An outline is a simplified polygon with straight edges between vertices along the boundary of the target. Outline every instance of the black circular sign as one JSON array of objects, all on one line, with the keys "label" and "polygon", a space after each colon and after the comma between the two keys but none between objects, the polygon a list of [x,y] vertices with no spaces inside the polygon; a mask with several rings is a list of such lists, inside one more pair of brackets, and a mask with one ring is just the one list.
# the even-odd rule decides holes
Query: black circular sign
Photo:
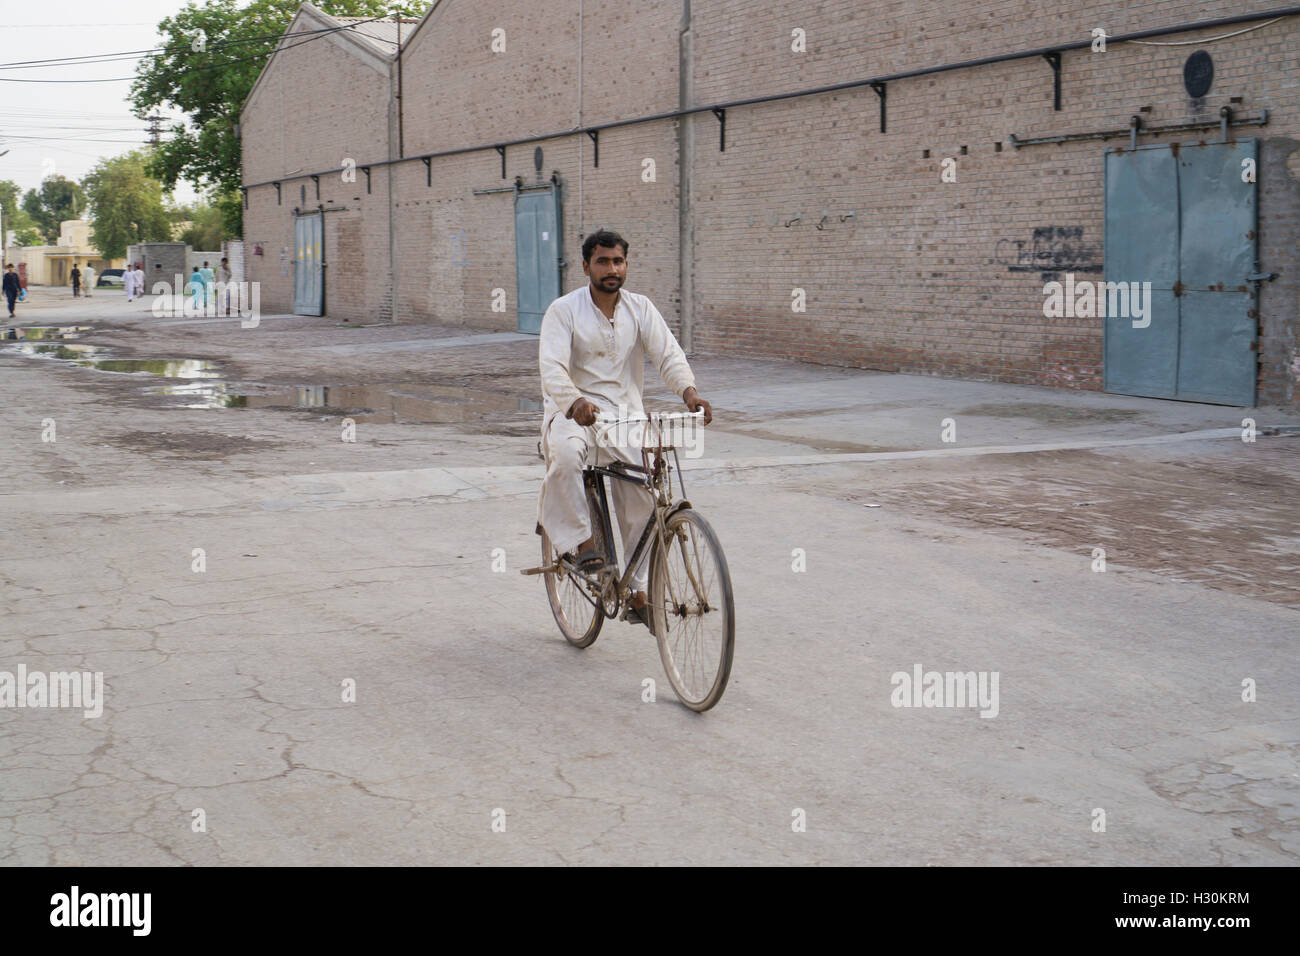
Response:
[{"label": "black circular sign", "polygon": [[1203,50],[1198,50],[1190,55],[1184,65],[1184,85],[1190,97],[1195,98],[1204,97],[1210,90],[1214,76],[1214,68],[1213,61],[1209,53]]}]

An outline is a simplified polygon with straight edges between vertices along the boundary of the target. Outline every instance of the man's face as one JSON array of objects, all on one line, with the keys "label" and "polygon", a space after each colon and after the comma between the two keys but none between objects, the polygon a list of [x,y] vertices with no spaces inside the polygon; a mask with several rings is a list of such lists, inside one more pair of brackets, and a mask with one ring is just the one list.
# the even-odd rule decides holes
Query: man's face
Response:
[{"label": "man's face", "polygon": [[622,247],[617,245],[613,247],[597,246],[592,250],[591,259],[583,263],[584,271],[596,288],[606,293],[617,293],[625,281],[627,269],[627,262]]}]

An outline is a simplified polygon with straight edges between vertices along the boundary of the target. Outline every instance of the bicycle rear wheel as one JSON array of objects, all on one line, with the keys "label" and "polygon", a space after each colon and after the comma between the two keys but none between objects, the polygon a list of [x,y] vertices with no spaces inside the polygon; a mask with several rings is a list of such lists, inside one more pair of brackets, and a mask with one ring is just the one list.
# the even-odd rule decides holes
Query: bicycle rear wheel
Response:
[{"label": "bicycle rear wheel", "polygon": [[[556,621],[565,638],[573,645],[580,648],[588,647],[596,640],[606,616],[597,604],[593,604],[583,578],[575,572],[557,571],[543,574],[549,603]],[[559,555],[544,530],[541,537],[542,545],[542,557],[544,565],[559,567]]]},{"label": "bicycle rear wheel", "polygon": [[734,601],[728,567],[721,547],[711,526],[695,511],[687,509],[673,513],[666,521],[667,547],[657,542],[650,577],[651,621],[667,676],[682,704],[700,713],[713,707],[723,694],[729,679],[734,650]]}]

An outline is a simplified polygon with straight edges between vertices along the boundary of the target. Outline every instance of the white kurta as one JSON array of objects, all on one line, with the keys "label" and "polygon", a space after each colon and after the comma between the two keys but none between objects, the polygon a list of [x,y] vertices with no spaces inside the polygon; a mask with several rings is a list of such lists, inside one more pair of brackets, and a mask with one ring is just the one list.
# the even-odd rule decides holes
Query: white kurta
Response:
[{"label": "white kurta", "polygon": [[[539,499],[538,520],[558,549],[570,552],[592,535],[581,474],[597,444],[595,428],[584,428],[564,416],[576,400],[583,397],[596,404],[606,417],[643,417],[643,370],[646,357],[655,365],[664,381],[679,396],[695,384],[687,359],[662,316],[647,297],[622,290],[611,322],[595,305],[588,285],[553,301],[542,320],[539,347],[539,368],[545,402],[542,433],[548,468]],[[627,482],[613,481],[610,485],[626,559],[652,509],[649,493]],[[600,445],[601,453],[640,465],[640,449],[613,449]],[[645,590],[645,565],[634,578],[634,589]]]}]

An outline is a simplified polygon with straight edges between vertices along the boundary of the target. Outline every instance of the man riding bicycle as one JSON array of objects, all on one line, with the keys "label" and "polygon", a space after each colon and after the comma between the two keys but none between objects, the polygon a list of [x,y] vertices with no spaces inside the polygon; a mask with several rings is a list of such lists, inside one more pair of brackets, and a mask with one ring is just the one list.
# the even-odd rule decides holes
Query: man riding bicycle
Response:
[{"label": "man riding bicycle", "polygon": [[[699,397],[689,362],[662,316],[646,296],[621,290],[626,278],[628,242],[615,232],[601,230],[587,237],[583,244],[583,270],[590,283],[550,303],[540,329],[539,368],[545,401],[542,437],[548,467],[538,501],[538,522],[567,561],[590,573],[604,566],[604,555],[596,551],[582,475],[597,444],[594,427],[598,414],[643,418],[643,362],[648,356],[664,380],[693,413],[702,409],[706,426],[712,419],[711,404]],[[648,489],[620,480],[610,489],[626,556],[631,554],[654,505]],[[646,624],[647,570],[644,557],[633,575],[629,621]],[[601,451],[628,464],[640,465],[640,449],[600,446]]]}]

